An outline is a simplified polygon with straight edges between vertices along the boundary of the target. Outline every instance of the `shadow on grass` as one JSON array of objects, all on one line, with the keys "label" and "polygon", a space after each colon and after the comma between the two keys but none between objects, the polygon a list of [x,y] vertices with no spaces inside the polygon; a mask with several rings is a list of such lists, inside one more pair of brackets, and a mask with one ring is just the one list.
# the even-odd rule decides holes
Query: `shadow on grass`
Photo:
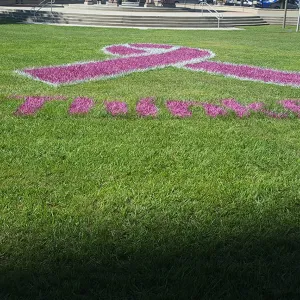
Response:
[{"label": "shadow on grass", "polygon": [[300,273],[300,238],[298,229],[284,228],[277,232],[270,233],[266,227],[264,231],[248,233],[243,236],[228,236],[222,239],[215,234],[216,228],[212,228],[212,232],[189,232],[189,237],[179,236],[175,238],[162,237],[159,242],[159,235],[155,238],[148,236],[150,241],[134,239],[128,240],[120,235],[114,238],[114,242],[100,242],[96,235],[90,236],[90,242],[84,243],[74,239],[65,244],[44,246],[31,255],[30,261],[24,260],[24,264],[17,263],[11,258],[2,270],[1,281],[2,299],[300,299],[300,287],[299,283]]}]

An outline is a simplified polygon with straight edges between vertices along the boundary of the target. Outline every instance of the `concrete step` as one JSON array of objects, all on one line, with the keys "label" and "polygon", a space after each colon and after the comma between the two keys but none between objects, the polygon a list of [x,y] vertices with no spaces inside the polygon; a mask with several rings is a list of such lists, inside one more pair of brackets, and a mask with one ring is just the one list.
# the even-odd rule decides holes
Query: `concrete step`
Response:
[{"label": "concrete step", "polygon": [[[94,21],[80,22],[69,20],[62,20],[44,19],[42,20],[38,19],[34,22],[45,23],[68,24],[75,24],[73,25],[79,24],[84,25],[115,26],[138,27],[144,27],[175,28],[204,28],[215,26],[213,27],[217,26],[217,19],[209,23],[192,23],[188,24],[184,23],[175,23],[177,22],[165,24],[157,23],[141,23],[122,21],[109,21],[104,22],[98,21]],[[243,22],[236,23],[224,22],[220,22],[220,26],[223,27],[246,26],[251,26],[266,25],[265,23]]]},{"label": "concrete step", "polygon": [[[279,25],[283,24],[283,17],[263,17],[263,20],[269,24],[272,25]],[[298,18],[296,17],[287,17],[286,22],[287,25],[297,25],[297,22]]]},{"label": "concrete step", "polygon": [[[141,25],[142,24],[137,24],[117,23],[111,22],[109,23],[102,24],[98,23],[80,24],[74,24],[70,23],[70,25],[78,25],[97,26],[101,26],[106,27],[104,26],[115,27],[128,27],[143,28],[147,27],[148,28],[166,28],[165,26],[157,24],[156,25],[152,24],[147,24]],[[176,25],[169,25],[168,28],[212,28],[216,28],[217,26],[217,24],[202,24],[204,25],[194,26],[187,26],[183,27]],[[53,24],[53,22],[49,22],[48,24]],[[60,23],[56,22],[54,23],[57,24],[62,24]],[[42,24],[46,22],[44,22],[39,23]],[[65,24],[66,23],[62,23],[63,24]]]},{"label": "concrete step", "polygon": [[[62,16],[67,17],[72,17],[76,18],[80,17],[81,19],[85,18],[96,19],[102,18],[100,19],[114,19],[118,18],[134,20],[141,20],[170,21],[174,20],[179,21],[197,21],[202,20],[209,21],[217,18],[214,16],[194,17],[165,17],[147,16],[143,17],[137,16],[121,16],[115,15],[117,16],[109,15],[77,15],[65,14]],[[222,19],[235,20],[245,19],[250,20],[263,20],[259,17],[225,17]]]},{"label": "concrete step", "polygon": [[[199,24],[208,23],[208,20],[187,21],[171,20],[160,20],[159,22],[156,20],[135,20],[124,18],[112,18],[108,19],[96,18],[79,18],[75,17],[53,18],[47,16],[45,17],[38,17],[35,19],[42,20],[51,20],[56,21],[60,20],[64,21],[81,22],[123,22],[141,24],[158,24],[158,23],[163,25],[166,24],[181,24],[179,25],[188,24]],[[219,21],[225,24],[226,23],[233,24],[233,23],[237,24],[242,23],[259,23],[266,24],[267,22],[260,20],[237,19],[235,20],[222,19]],[[215,18],[209,20],[209,22],[213,22],[218,20]]]},{"label": "concrete step", "polygon": [[[158,13],[163,12],[170,12],[174,13],[179,12],[195,11],[194,9],[183,7],[170,8],[161,6],[149,7],[135,7],[125,6],[121,5],[123,6],[115,7],[113,9],[114,11],[118,11],[135,12],[139,11],[146,12],[152,12],[154,11]],[[92,11],[99,10],[110,10],[111,12],[112,8],[111,7],[107,5],[103,5],[99,4],[99,5],[86,6],[86,5],[81,6],[79,5],[69,5],[69,8],[80,9],[80,7],[84,8],[86,10],[94,10]]]},{"label": "concrete step", "polygon": [[[47,18],[45,17],[58,18],[64,18],[85,19],[83,20],[91,19],[100,20],[98,19],[106,20],[115,19],[132,20],[137,22],[142,21],[157,21],[155,22],[165,21],[169,22],[169,21],[192,22],[205,21],[209,21],[217,18],[213,16],[209,17],[186,18],[175,18],[177,17],[165,18],[163,17],[159,18],[153,17],[137,18],[129,16],[112,16],[90,15],[86,15],[84,16],[76,14],[76,15],[63,14],[59,14],[41,13],[37,13],[35,17]],[[243,20],[260,21],[264,19],[260,18],[238,17],[224,17],[221,19],[230,21]],[[31,12],[30,14],[14,13],[2,13],[2,15],[11,15],[17,17],[21,17],[25,18],[35,16]]]}]

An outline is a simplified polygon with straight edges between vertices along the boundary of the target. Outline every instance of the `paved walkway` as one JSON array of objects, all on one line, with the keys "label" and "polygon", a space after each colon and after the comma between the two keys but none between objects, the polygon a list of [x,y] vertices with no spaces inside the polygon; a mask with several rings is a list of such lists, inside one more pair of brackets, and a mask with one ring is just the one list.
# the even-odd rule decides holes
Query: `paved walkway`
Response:
[{"label": "paved walkway", "polygon": [[[168,11],[160,11],[158,7],[157,9],[154,8],[150,11],[143,8],[136,8],[134,11],[115,7],[109,7],[101,5],[94,5],[88,6],[81,4],[71,4],[73,5],[57,6],[53,7],[53,11],[60,13],[87,14],[107,15],[150,16],[159,16],[198,17],[204,15],[209,15],[208,11],[203,13],[202,14],[200,5],[188,5],[180,4],[176,6],[179,8],[184,8],[184,7],[193,9],[196,8],[196,10],[188,11],[181,10],[177,11],[172,11],[171,9]],[[231,17],[244,16],[260,16],[279,17],[283,17],[285,11],[281,10],[261,9],[233,6],[223,6],[215,5],[214,8],[225,16]],[[0,6],[1,9],[10,10],[31,10],[31,7],[13,6]],[[298,10],[289,10],[287,15],[290,17],[298,17]],[[41,10],[46,11],[50,11],[50,7],[46,7]]]}]

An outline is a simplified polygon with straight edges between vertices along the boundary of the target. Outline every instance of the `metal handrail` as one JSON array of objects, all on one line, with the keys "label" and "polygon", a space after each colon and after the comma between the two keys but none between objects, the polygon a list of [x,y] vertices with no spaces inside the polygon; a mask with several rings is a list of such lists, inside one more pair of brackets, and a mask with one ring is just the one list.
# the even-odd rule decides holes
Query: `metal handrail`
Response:
[{"label": "metal handrail", "polygon": [[[55,2],[55,0],[49,0],[51,1],[45,0],[44,0],[42,1],[37,5],[33,7],[31,11],[34,12],[34,17],[36,17],[37,12],[38,12],[44,7],[49,5],[50,3],[51,10],[51,14],[53,10],[53,5]],[[36,11],[36,9],[38,6],[39,8]]]},{"label": "metal handrail", "polygon": [[299,5],[299,12],[297,21],[296,32],[299,32],[300,20],[300,2]]},{"label": "metal handrail", "polygon": [[203,14],[203,7],[206,6],[206,10],[215,17],[217,18],[218,24],[218,29],[220,25],[220,20],[223,19],[223,14],[221,14],[216,10],[209,4],[205,1],[201,1],[203,2],[199,2],[199,5],[203,6],[202,7],[202,16]]}]

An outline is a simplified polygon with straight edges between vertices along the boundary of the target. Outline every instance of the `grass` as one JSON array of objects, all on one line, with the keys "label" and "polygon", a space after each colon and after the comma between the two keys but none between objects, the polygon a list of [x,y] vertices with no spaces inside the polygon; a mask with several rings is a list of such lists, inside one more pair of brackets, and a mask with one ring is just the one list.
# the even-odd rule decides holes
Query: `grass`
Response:
[{"label": "grass", "polygon": [[[191,119],[181,120],[172,118],[165,110],[163,104],[166,99],[189,99],[215,102],[220,98],[234,97],[242,102],[263,101],[273,108],[278,108],[275,101],[288,98],[300,99],[300,89],[243,81],[173,68],[133,74],[118,79],[98,81],[56,88],[14,74],[13,70],[33,66],[42,66],[88,60],[102,59],[106,57],[99,49],[106,45],[133,42],[165,43],[210,49],[215,52],[217,60],[298,71],[300,70],[300,35],[274,26],[250,28],[234,32],[110,29],[21,25],[1,25],[0,70],[0,198],[0,299],[299,299],[300,221],[299,165],[300,161],[299,119],[275,120],[256,115],[244,120],[237,119],[233,116],[211,120],[198,110]],[[70,99],[66,102],[48,103],[36,116],[23,118],[12,115],[21,101],[7,99],[10,94],[33,95],[65,95]],[[156,96],[161,115],[155,120],[138,119],[132,112],[138,99],[147,96]],[[91,97],[98,101],[97,107],[85,117],[71,117],[66,114],[72,98],[80,95]],[[131,110],[130,116],[123,118],[111,118],[104,113],[102,102],[106,100],[126,100]]]}]

